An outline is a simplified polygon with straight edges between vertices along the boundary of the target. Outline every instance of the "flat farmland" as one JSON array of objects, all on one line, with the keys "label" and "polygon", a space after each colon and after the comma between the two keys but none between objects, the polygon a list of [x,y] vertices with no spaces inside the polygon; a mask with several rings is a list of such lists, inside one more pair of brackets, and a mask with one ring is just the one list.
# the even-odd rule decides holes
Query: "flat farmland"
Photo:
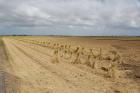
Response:
[{"label": "flat farmland", "polygon": [[47,36],[6,36],[1,38],[0,39],[1,40],[0,47],[0,71],[1,69],[0,78],[0,93],[140,93],[140,37],[79,37]]}]

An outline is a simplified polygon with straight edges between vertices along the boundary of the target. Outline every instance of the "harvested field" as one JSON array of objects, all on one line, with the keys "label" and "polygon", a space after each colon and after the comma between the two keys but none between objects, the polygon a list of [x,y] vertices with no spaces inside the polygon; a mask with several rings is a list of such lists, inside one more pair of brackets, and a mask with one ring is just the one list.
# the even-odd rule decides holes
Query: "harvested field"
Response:
[{"label": "harvested field", "polygon": [[0,63],[0,68],[2,72],[0,75],[0,93],[140,93],[140,38],[133,39],[129,38],[118,38],[112,39],[85,37],[64,37],[26,36],[21,37],[17,36],[12,37],[2,37],[4,44],[0,46],[6,46],[4,47],[0,47]]}]

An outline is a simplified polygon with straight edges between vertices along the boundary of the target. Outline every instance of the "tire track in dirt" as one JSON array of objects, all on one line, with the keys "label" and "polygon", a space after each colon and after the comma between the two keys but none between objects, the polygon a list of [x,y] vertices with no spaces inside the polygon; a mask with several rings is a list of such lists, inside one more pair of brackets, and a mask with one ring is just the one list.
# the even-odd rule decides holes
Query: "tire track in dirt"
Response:
[{"label": "tire track in dirt", "polygon": [[3,38],[0,38],[0,93],[19,93],[20,91],[19,92],[20,83],[20,79],[17,77],[11,74],[11,72],[13,72],[12,66],[11,65],[9,61],[8,52],[5,50],[7,50],[3,41]]}]

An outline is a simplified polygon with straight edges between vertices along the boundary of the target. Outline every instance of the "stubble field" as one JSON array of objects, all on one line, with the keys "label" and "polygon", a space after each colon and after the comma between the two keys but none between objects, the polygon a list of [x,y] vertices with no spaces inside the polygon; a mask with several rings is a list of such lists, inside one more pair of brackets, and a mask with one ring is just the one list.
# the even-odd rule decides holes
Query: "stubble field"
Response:
[{"label": "stubble field", "polygon": [[0,38],[0,93],[140,93],[140,38],[122,37],[113,38],[111,37],[70,37],[38,36],[9,36]]}]

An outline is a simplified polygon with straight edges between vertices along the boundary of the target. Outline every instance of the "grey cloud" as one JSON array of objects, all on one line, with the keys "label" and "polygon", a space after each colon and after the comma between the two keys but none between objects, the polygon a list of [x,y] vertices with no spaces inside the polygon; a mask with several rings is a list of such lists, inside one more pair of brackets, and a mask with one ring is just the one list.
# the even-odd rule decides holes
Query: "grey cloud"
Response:
[{"label": "grey cloud", "polygon": [[114,28],[118,28],[122,29],[127,28],[139,28],[140,30],[140,0],[9,0],[0,0],[0,25],[3,26],[17,26],[22,27],[22,26],[26,27],[45,26],[57,26],[62,25],[70,27],[73,26],[83,27],[82,26],[89,28],[88,27],[97,29]]}]

